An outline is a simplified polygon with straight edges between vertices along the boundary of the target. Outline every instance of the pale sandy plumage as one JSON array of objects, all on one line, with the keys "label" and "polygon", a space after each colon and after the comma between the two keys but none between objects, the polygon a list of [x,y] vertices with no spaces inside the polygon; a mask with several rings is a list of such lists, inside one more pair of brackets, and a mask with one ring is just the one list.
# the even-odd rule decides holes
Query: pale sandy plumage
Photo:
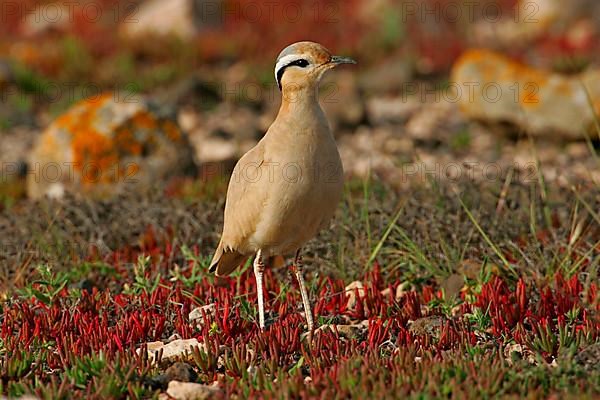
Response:
[{"label": "pale sandy plumage", "polygon": [[[326,118],[318,102],[318,84],[324,73],[338,64],[354,62],[350,59],[333,56],[320,44],[309,42],[299,42],[284,49],[278,58],[275,75],[282,92],[282,103],[277,118],[259,143],[239,160],[235,167],[228,187],[222,236],[209,268],[219,276],[229,274],[253,255],[257,255],[254,265],[259,293],[260,326],[264,327],[262,284],[263,257],[296,253],[297,276],[300,282],[304,306],[308,308],[308,300],[302,277],[298,250],[328,224],[334,213],[343,191],[343,168],[337,148]],[[307,308],[307,320],[312,331],[312,316]]]}]

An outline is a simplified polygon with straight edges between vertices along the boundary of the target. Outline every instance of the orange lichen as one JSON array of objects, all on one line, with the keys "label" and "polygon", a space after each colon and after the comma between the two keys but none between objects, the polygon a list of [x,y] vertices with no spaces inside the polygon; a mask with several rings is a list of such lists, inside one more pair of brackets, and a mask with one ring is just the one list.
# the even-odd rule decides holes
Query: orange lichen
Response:
[{"label": "orange lichen", "polygon": [[[474,49],[465,52],[457,61],[453,69],[453,76],[457,79],[479,79],[481,84],[488,83],[500,84],[508,88],[511,92],[519,94],[516,98],[521,106],[531,108],[539,107],[542,100],[540,96],[542,89],[548,85],[552,76],[551,72],[536,69],[503,55],[490,50],[480,49]],[[560,89],[570,93],[570,87],[566,81],[564,85],[559,85]]]},{"label": "orange lichen", "polygon": [[149,113],[145,111],[139,111],[133,116],[132,121],[136,128],[149,129],[156,129],[157,125],[156,119]]},{"label": "orange lichen", "polygon": [[76,105],[72,110],[61,116],[57,119],[58,126],[64,128],[73,135],[77,135],[81,132],[85,132],[97,118],[97,111],[110,99],[110,95],[106,94],[96,98],[92,98],[83,100]]},{"label": "orange lichen", "polygon": [[114,141],[115,143],[115,148],[122,154],[140,155],[142,152],[142,144],[135,137],[132,130],[128,127],[122,127],[117,130]]},{"label": "orange lichen", "polygon": [[55,148],[57,145],[56,137],[53,135],[47,134],[42,137],[42,148],[49,150]]},{"label": "orange lichen", "polygon": [[118,164],[118,157],[114,147],[114,143],[107,137],[91,129],[84,132],[80,132],[73,137],[72,147],[74,158],[74,165],[81,173],[81,181],[85,184],[95,184],[101,182],[109,182],[115,179],[115,169]]},{"label": "orange lichen", "polygon": [[110,94],[104,94],[98,97],[86,99],[77,104],[73,110],[58,118],[59,126],[64,127],[72,136],[72,149],[75,169],[81,173],[81,181],[85,184],[94,184],[104,182],[112,182],[116,178],[119,159],[117,141],[110,138],[94,129],[94,124],[98,119],[98,111],[112,98]]},{"label": "orange lichen", "polygon": [[[101,125],[100,111],[111,106],[112,98],[110,94],[105,94],[95,98],[83,100],[66,113],[57,118],[56,124],[62,130],[66,130],[71,136],[71,146],[75,171],[79,174],[81,183],[86,186],[105,183],[113,183],[126,179],[132,179],[140,170],[140,165],[135,162],[136,158],[152,154],[154,150],[160,143],[158,130],[162,130],[167,138],[174,142],[181,142],[182,132],[174,122],[161,120],[146,110],[137,111],[134,115],[123,123],[115,127]],[[52,148],[57,146],[56,139],[48,135],[44,139],[44,147]]]},{"label": "orange lichen", "polygon": [[180,141],[182,136],[179,128],[171,121],[168,120],[163,122],[163,129],[170,140],[174,142],[178,142]]},{"label": "orange lichen", "polygon": [[565,80],[556,85],[557,92],[562,96],[569,97],[573,95],[573,86],[566,80]]},{"label": "orange lichen", "polygon": [[526,65],[506,56],[487,49],[472,49],[467,51],[457,60],[453,69],[454,73],[458,70],[469,64],[478,66],[483,76],[484,80],[496,82],[499,80],[505,80],[513,83],[517,82],[532,82],[541,86],[547,82],[549,74]]},{"label": "orange lichen", "polygon": [[68,128],[72,123],[72,118],[73,120],[71,113],[65,113],[57,118],[56,121],[57,126],[58,126],[62,128]]}]

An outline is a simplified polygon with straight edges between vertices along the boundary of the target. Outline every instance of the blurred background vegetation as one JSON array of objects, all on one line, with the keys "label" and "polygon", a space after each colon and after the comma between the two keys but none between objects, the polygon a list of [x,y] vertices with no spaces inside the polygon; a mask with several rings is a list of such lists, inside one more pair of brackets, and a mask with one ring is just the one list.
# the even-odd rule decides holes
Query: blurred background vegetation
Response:
[{"label": "blurred background vegetation", "polygon": [[[205,228],[217,226],[228,172],[239,157],[260,139],[276,115],[280,95],[273,78],[274,59],[284,46],[299,40],[317,40],[337,54],[352,56],[360,62],[356,68],[336,71],[323,87],[323,105],[335,132],[349,181],[346,213],[351,215],[329,241],[355,240],[354,251],[330,257],[329,265],[360,264],[372,254],[371,230],[382,235],[404,196],[388,195],[386,190],[414,192],[414,183],[436,189],[428,198],[434,204],[439,194],[471,228],[452,192],[438,187],[439,182],[468,183],[469,190],[453,187],[466,196],[468,209],[485,208],[484,214],[495,216],[483,222],[486,232],[510,211],[522,216],[498,235],[510,239],[520,234],[512,224],[525,230],[552,229],[559,217],[565,226],[579,226],[576,218],[595,226],[600,174],[598,150],[600,97],[600,5],[595,0],[518,0],[282,0],[274,2],[245,0],[53,1],[5,1],[1,2],[0,47],[0,158],[3,167],[0,185],[0,225],[7,228],[16,254],[31,238],[44,244],[38,258],[49,254],[57,239],[52,230],[57,228],[63,241],[78,240],[83,248],[104,247],[105,252],[142,241],[145,229],[160,229],[168,236],[212,246],[217,234]],[[133,171],[140,180],[171,198],[184,199],[176,206],[154,197],[139,197],[125,184],[126,199],[114,198],[106,203],[64,203],[59,213],[90,207],[87,211],[72,211],[83,219],[73,227],[53,214],[55,205],[32,212],[26,197],[39,198],[42,193],[60,197],[67,191],[85,195],[93,184],[80,177],[60,185],[37,186],[36,165],[76,160],[100,163],[125,175]],[[448,91],[457,80],[502,85],[510,94],[498,102],[453,100]],[[513,85],[535,100],[533,105],[513,96]],[[108,92],[114,94],[91,105],[80,100]],[[443,236],[455,242],[454,225],[445,222]],[[480,201],[472,183],[492,187]],[[141,95],[133,109],[117,101]],[[597,230],[589,228],[588,244],[594,249]],[[381,186],[381,194],[373,197],[363,188]],[[188,224],[181,215],[209,222]],[[102,187],[100,198],[111,197],[113,190]],[[352,196],[363,197],[359,208],[352,207]],[[166,219],[172,206],[183,212]],[[356,233],[356,219],[368,223]],[[368,215],[382,216],[371,227]],[[118,211],[124,207],[133,211],[125,216]],[[28,265],[27,253],[16,255]],[[357,246],[367,235],[369,245]],[[419,236],[412,228],[408,237]],[[435,245],[430,255],[440,253]]]},{"label": "blurred background vegetation", "polygon": [[[72,2],[37,0],[9,1],[2,2],[2,23],[0,27],[0,82],[15,85],[19,95],[4,89],[14,101],[3,106],[26,112],[43,110],[55,115],[80,98],[98,91],[115,88],[143,92],[161,91],[195,74],[200,74],[205,80],[215,82],[234,65],[242,66],[236,71],[248,80],[254,80],[261,84],[273,84],[272,71],[274,57],[287,45],[298,40],[318,41],[339,53],[350,54],[360,60],[361,73],[383,64],[388,75],[396,73],[406,81],[419,78],[446,79],[453,62],[465,49],[475,46],[490,47],[550,69],[574,71],[598,61],[597,21],[593,20],[596,7],[579,0],[562,5],[561,15],[553,15],[546,2],[529,1],[519,5],[516,0],[481,0],[476,2],[440,0],[382,0],[372,1],[350,0],[281,0],[273,3],[251,0],[178,0],[173,2],[118,0],[83,0]],[[0,113],[0,128],[6,129],[21,122],[32,122],[5,111]],[[374,86],[400,91],[403,87],[393,81]],[[525,32],[522,25],[529,25],[531,32]]]}]

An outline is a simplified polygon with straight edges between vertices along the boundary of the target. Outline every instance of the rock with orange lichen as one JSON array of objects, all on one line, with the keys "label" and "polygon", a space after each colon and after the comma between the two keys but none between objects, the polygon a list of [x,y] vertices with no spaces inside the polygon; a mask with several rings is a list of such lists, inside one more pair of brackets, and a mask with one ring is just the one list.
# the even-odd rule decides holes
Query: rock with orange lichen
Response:
[{"label": "rock with orange lichen", "polygon": [[489,50],[469,50],[463,54],[455,64],[452,71],[450,88],[452,101],[457,101],[463,113],[470,118],[490,122],[508,122],[514,124],[521,130],[534,136],[558,135],[568,139],[584,138],[584,132],[593,126],[595,115],[600,112],[600,70],[590,70],[576,76],[564,76],[524,65],[505,56]]},{"label": "rock with orange lichen", "polygon": [[113,94],[105,94],[94,98],[83,100],[59,117],[38,137],[29,158],[29,171],[27,177],[27,192],[32,199],[44,196],[60,197],[67,191],[98,197],[112,196],[120,191],[148,187],[172,176],[183,175],[194,171],[194,154],[186,136],[172,119],[158,115],[151,103],[143,98]]}]

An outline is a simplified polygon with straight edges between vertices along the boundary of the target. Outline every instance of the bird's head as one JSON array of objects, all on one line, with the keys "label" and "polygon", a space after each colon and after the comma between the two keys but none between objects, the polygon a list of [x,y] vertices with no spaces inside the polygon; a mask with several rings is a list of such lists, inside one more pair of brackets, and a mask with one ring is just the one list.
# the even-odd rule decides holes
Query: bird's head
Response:
[{"label": "bird's head", "polygon": [[277,58],[275,69],[275,77],[280,90],[286,87],[299,89],[306,88],[312,88],[317,86],[325,72],[341,64],[357,64],[351,58],[332,55],[325,47],[317,43],[306,41],[291,44],[281,52]]}]

